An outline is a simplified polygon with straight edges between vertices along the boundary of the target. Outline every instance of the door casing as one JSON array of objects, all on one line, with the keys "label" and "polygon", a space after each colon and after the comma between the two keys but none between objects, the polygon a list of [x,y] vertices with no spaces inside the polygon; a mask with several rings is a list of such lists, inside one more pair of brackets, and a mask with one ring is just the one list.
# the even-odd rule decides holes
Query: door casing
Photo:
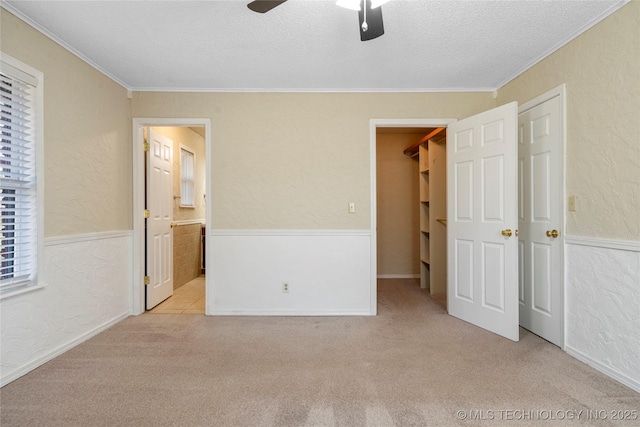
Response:
[{"label": "door casing", "polygon": [[[211,120],[207,118],[133,118],[132,134],[133,166],[133,212],[132,285],[130,307],[130,312],[135,315],[143,314],[145,310],[144,269],[145,257],[144,209],[145,203],[145,175],[144,160],[145,154],[143,148],[144,139],[143,130],[146,127],[162,126],[167,127],[205,127],[205,137],[206,157],[205,161],[206,173],[205,193],[207,196],[205,202],[206,213],[205,217],[207,232],[212,228],[212,196],[212,160],[213,156],[211,146]],[[213,288],[212,275],[208,274],[206,278],[205,289],[205,315],[214,314],[209,312],[210,302],[213,298]],[[211,239],[207,238],[205,242],[206,265],[211,265],[209,246]]]}]

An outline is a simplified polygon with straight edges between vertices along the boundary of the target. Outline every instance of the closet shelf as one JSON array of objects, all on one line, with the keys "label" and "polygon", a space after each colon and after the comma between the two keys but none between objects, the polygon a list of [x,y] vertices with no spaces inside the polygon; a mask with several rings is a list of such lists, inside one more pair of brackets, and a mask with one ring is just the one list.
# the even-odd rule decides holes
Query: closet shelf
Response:
[{"label": "closet shelf", "polygon": [[422,257],[421,262],[427,265],[431,264],[430,263],[430,259],[428,258],[423,258]]},{"label": "closet shelf", "polygon": [[[440,127],[434,129],[428,134],[415,143],[403,150],[403,154],[413,157],[418,153],[418,149],[420,145],[426,142],[437,135],[446,128]],[[431,127],[426,129],[432,129]]]},{"label": "closet shelf", "polygon": [[442,217],[436,217],[436,221],[444,225],[445,227],[447,224],[447,219]]}]

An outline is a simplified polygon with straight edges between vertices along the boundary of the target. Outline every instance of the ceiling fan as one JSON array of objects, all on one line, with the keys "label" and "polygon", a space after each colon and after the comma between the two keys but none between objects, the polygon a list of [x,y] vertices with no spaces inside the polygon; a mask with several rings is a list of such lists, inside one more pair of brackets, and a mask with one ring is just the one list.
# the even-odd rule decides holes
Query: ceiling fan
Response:
[{"label": "ceiling fan", "polygon": [[[361,41],[371,40],[384,34],[382,11],[380,6],[388,0],[338,0],[336,5],[354,10],[359,11],[359,20]],[[254,0],[247,5],[252,11],[260,13],[265,13],[287,1],[288,0]]]}]

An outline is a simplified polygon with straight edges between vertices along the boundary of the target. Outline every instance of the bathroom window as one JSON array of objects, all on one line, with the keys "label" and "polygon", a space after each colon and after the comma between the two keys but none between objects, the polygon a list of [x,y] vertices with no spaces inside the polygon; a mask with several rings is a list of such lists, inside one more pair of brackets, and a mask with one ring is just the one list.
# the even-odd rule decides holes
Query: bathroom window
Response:
[{"label": "bathroom window", "polygon": [[181,145],[180,154],[181,152],[180,161],[181,191],[180,207],[195,207],[195,200],[194,196],[195,190],[195,153],[188,148]]},{"label": "bathroom window", "polygon": [[42,85],[43,77],[41,73],[3,53],[0,65],[0,251],[0,298],[38,288],[38,264],[42,265],[42,193],[39,189],[42,175],[41,155],[42,145]]}]

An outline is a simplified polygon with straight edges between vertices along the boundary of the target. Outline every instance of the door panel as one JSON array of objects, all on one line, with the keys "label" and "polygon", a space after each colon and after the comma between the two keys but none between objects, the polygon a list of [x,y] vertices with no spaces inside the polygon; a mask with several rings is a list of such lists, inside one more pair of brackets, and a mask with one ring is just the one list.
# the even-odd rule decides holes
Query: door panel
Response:
[{"label": "door panel", "polygon": [[448,312],[452,315],[515,341],[519,340],[518,314],[518,243],[516,238],[504,236],[501,231],[511,229],[512,236],[517,226],[518,215],[517,194],[517,103],[511,103],[452,124],[447,129],[447,157],[448,182],[452,184],[448,190],[448,251],[449,277],[454,278],[449,284]]},{"label": "door panel", "polygon": [[503,195],[504,182],[502,182],[504,176],[503,159],[502,155],[488,158],[482,159],[482,190],[483,222],[504,222],[504,208],[503,204],[504,194]]},{"label": "door panel", "polygon": [[172,180],[173,166],[173,141],[150,129],[148,133],[149,148],[147,163],[147,183],[146,200],[149,217],[146,221],[147,243],[147,251],[146,258],[149,283],[146,287],[146,309],[149,310],[173,294],[173,235],[171,224],[173,217],[173,184]]},{"label": "door panel", "polygon": [[482,285],[483,293],[483,306],[496,310],[500,312],[504,312],[504,294],[505,288],[504,265],[504,246],[492,243],[483,243],[483,281]]},{"label": "door panel", "polygon": [[473,263],[474,258],[473,253],[473,241],[468,241],[456,239],[455,244],[455,260],[456,270],[454,275],[455,291],[455,296],[458,298],[473,302],[474,295],[473,288]]},{"label": "door panel", "polygon": [[564,341],[562,273],[562,247],[563,235],[556,238],[547,236],[547,231],[562,230],[562,190],[562,120],[560,97],[555,97],[524,112],[519,115],[519,174],[522,178],[519,197],[522,210],[519,220],[519,238],[525,262],[522,268],[522,276],[520,290],[520,326],[561,347]]},{"label": "door panel", "polygon": [[456,200],[455,207],[455,217],[457,222],[469,222],[473,221],[473,162],[462,162],[455,165],[456,170],[455,179],[455,196]]},{"label": "door panel", "polygon": [[549,315],[551,312],[550,300],[551,284],[550,272],[551,264],[551,247],[547,244],[539,244],[533,243],[532,248],[533,258],[532,262],[533,270],[532,280],[533,306],[532,308],[543,314]]}]

